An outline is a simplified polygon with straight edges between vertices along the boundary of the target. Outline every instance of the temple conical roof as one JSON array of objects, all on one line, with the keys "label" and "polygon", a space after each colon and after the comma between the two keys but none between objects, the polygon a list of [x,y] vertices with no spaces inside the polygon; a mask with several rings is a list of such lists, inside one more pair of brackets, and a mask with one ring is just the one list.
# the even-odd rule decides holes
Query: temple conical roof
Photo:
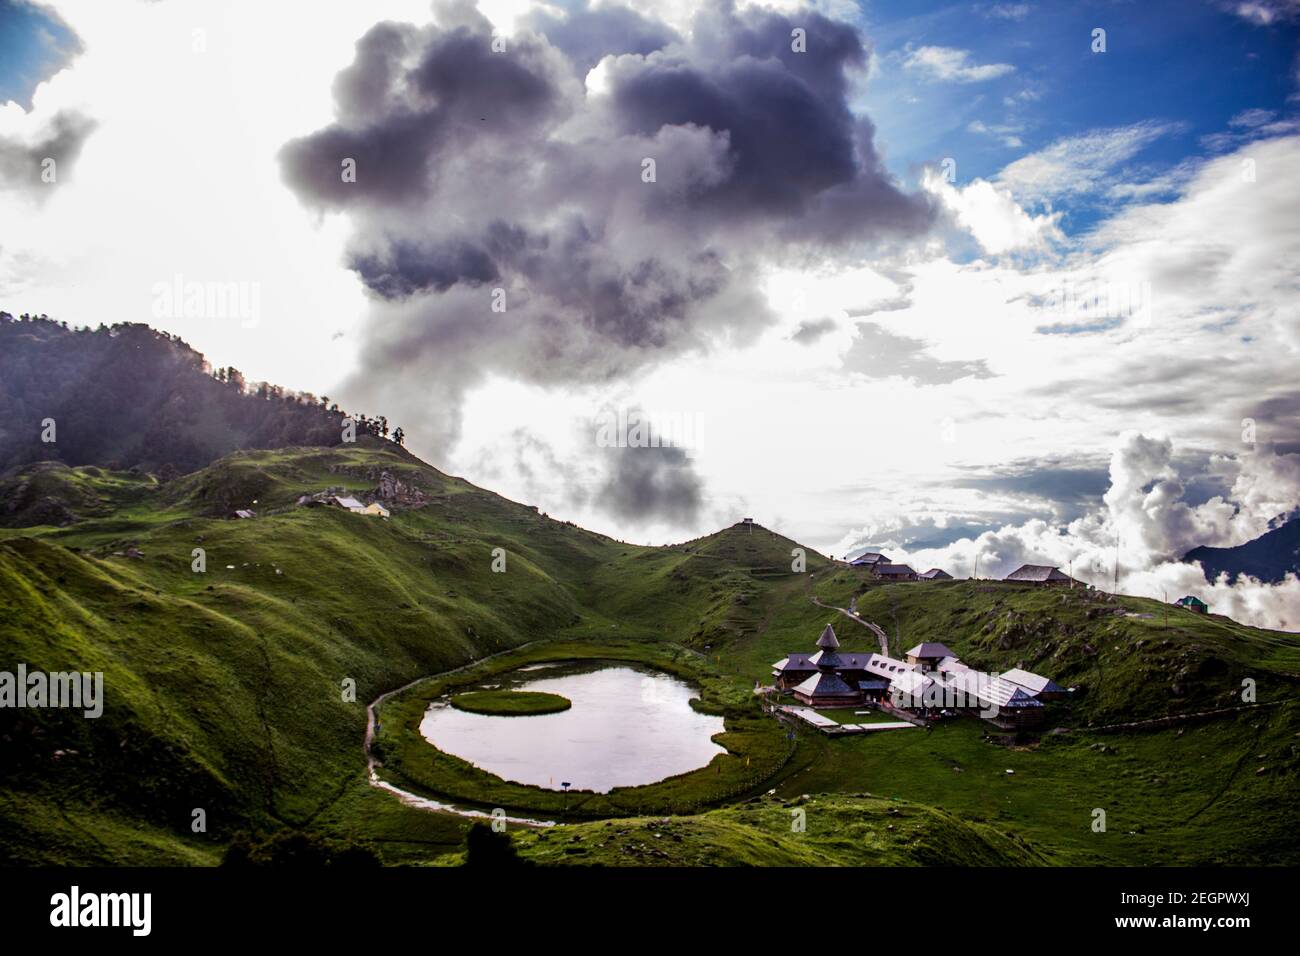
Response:
[{"label": "temple conical roof", "polygon": [[835,674],[823,671],[811,676],[795,688],[796,693],[803,693],[810,696],[853,699],[857,697],[860,692],[846,683],[842,678]]},{"label": "temple conical roof", "polygon": [[833,649],[824,649],[816,652],[808,658],[809,662],[821,669],[835,669],[843,666],[843,661]]},{"label": "temple conical roof", "polygon": [[833,630],[832,626],[828,623],[816,643],[818,647],[830,649],[839,647],[839,643]]}]

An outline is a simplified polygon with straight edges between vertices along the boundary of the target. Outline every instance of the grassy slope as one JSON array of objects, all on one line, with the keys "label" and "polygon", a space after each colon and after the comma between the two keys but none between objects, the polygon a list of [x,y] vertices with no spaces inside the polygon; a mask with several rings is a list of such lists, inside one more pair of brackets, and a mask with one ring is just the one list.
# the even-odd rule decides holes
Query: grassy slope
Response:
[{"label": "grassy slope", "polygon": [[[103,670],[112,706],[94,722],[55,711],[4,711],[1,740],[7,772],[2,827],[62,831],[55,812],[36,812],[65,803],[141,817],[150,825],[185,833],[194,806],[208,811],[210,843],[226,841],[234,829],[263,817],[301,826],[328,805],[359,766],[365,701],[408,680],[570,628],[579,618],[571,587],[529,560],[562,539],[573,542],[573,566],[580,568],[603,539],[543,520],[533,512],[427,470],[423,482],[447,500],[387,522],[328,509],[277,509],[302,490],[344,483],[367,488],[366,469],[403,462],[390,450],[359,447],[340,456],[271,451],[238,456],[215,466],[252,490],[264,515],[251,522],[181,516],[202,511],[212,476],[201,473],[159,501],[170,520],[93,519],[64,529],[36,528],[0,543],[0,601],[10,610],[0,623],[6,659],[43,669]],[[50,844],[12,839],[0,841],[17,858],[58,857],[60,838]],[[507,574],[491,573],[491,548],[509,550]],[[474,532],[494,506],[501,512],[492,535]],[[207,550],[207,573],[190,570],[195,546]],[[341,681],[356,681],[355,702],[344,702]],[[140,559],[114,556],[131,545],[144,553]]]},{"label": "grassy slope", "polygon": [[[514,835],[521,856],[536,863],[626,866],[725,865],[791,866],[882,865],[895,866],[936,865],[1030,865],[1044,861],[1033,849],[987,825],[966,822],[943,810],[905,803],[855,795],[832,799],[815,797],[784,802],[766,798],[696,816],[665,818],[629,818]],[[801,813],[803,830],[795,831],[796,815]]]},{"label": "grassy slope", "polygon": [[523,716],[555,713],[567,710],[572,706],[572,701],[560,695],[533,691],[477,691],[455,695],[450,700],[451,705],[458,709],[477,714],[509,716]]},{"label": "grassy slope", "polygon": [[[809,551],[807,574],[790,573],[792,542],[765,530],[738,527],[669,549],[626,545],[563,523],[437,472],[393,447],[367,442],[348,448],[241,453],[163,487],[146,477],[71,468],[42,479],[41,498],[75,495],[75,524],[0,530],[0,667],[104,669],[111,705],[98,722],[49,711],[0,711],[0,849],[11,860],[210,862],[238,828],[282,824],[374,839],[390,861],[421,859],[457,846],[463,822],[410,809],[363,785],[360,745],[366,700],[408,681],[536,640],[672,641],[701,652],[740,698],[788,650],[808,650],[824,622],[832,619],[846,650],[877,650],[869,631],[810,602],[811,593],[843,607],[856,592],[863,615],[888,630],[895,654],[919,640],[942,640],[972,662],[998,670],[1021,664],[1087,690],[1063,721],[1077,730],[1028,751],[986,743],[979,723],[965,720],[936,729],[833,739],[806,733],[775,784],[779,795],[872,793],[935,805],[965,822],[1017,831],[1037,847],[1038,859],[1065,862],[1297,861],[1300,849],[1285,823],[1295,817],[1297,721],[1293,708],[1277,708],[1175,730],[1093,737],[1078,727],[1232,703],[1245,676],[1257,680],[1261,702],[1295,695],[1300,648],[1297,638],[1173,612],[1167,629],[1158,603],[1125,598],[1120,607],[1155,618],[1126,617],[1078,595],[965,582],[878,585]],[[381,467],[422,485],[433,502],[387,521],[291,505],[299,494],[338,485],[359,492],[375,485]],[[696,854],[718,833],[720,859],[741,860],[745,819],[729,808],[685,819]],[[865,858],[833,849],[809,850],[805,835],[770,858],[856,862]],[[234,506],[258,510],[255,521],[219,520]],[[194,807],[207,810],[208,834],[189,832]],[[1091,832],[1092,810],[1107,809],[1108,833]],[[208,552],[205,575],[189,568],[195,546]],[[507,573],[490,571],[495,547],[507,550]],[[342,698],[343,679],[356,680],[355,703]],[[116,556],[134,545],[144,557]]]},{"label": "grassy slope", "polygon": [[[886,629],[895,655],[924,640],[942,641],[971,663],[997,671],[1022,665],[1084,690],[1070,708],[1053,707],[1049,725],[1074,728],[1068,735],[1048,736],[1035,748],[1009,748],[986,741],[984,724],[970,719],[944,723],[930,733],[908,731],[832,739],[808,733],[778,790],[780,794],[858,789],[933,804],[967,817],[1019,831],[1057,863],[1276,863],[1300,859],[1300,843],[1291,824],[1300,805],[1295,789],[1300,768],[1300,704],[1293,703],[1175,728],[1093,735],[1085,727],[1240,704],[1244,676],[1255,680],[1259,703],[1300,697],[1300,637],[1241,626],[1225,618],[1170,611],[1167,629],[1162,604],[1145,599],[1089,600],[1082,594],[980,582],[876,584],[860,570],[840,568],[804,584],[825,603],[845,607],[855,594],[861,615]],[[745,680],[759,679],[786,650],[811,649],[809,638],[830,620],[846,651],[868,652],[880,649],[872,633],[837,613],[792,598],[775,614],[768,629],[721,658]],[[1093,810],[1107,810],[1107,832],[1092,832]]]}]

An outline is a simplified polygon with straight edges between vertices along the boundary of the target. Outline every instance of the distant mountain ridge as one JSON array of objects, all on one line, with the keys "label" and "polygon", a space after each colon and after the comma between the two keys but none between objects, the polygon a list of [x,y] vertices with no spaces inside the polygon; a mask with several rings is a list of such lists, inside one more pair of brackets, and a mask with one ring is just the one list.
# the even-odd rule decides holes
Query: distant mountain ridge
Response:
[{"label": "distant mountain ridge", "polygon": [[1289,572],[1300,574],[1300,518],[1293,513],[1274,520],[1272,529],[1254,540],[1235,547],[1222,548],[1205,546],[1194,548],[1183,556],[1183,562],[1200,561],[1208,582],[1213,582],[1223,573],[1227,573],[1229,583],[1235,583],[1239,575],[1245,574],[1267,583],[1280,583]]}]

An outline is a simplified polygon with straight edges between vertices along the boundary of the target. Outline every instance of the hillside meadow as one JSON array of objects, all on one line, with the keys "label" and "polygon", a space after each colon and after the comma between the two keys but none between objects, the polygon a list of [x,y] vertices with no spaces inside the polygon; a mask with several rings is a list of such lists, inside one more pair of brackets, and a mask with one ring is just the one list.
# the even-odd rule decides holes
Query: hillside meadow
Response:
[{"label": "hillside meadow", "polygon": [[[1151,600],[970,581],[880,584],[807,548],[805,570],[792,571],[793,541],[760,527],[737,526],[674,547],[639,547],[594,534],[436,471],[391,443],[364,437],[354,445],[239,452],[171,482],[143,472],[39,463],[0,478],[8,508],[0,532],[0,639],[7,660],[42,669],[104,671],[108,705],[98,721],[49,710],[0,711],[0,852],[5,862],[217,864],[236,839],[295,832],[371,848],[388,864],[456,863],[469,819],[417,809],[366,783],[366,703],[411,683],[381,706],[380,776],[418,795],[486,810],[499,806],[565,823],[538,833],[514,830],[521,853],[544,863],[992,864],[1293,864],[1300,856],[1294,829],[1300,742],[1296,705],[1300,639],[1166,608]],[[582,798],[509,783],[433,749],[416,730],[429,696],[493,668],[566,659],[631,660],[680,675],[701,691],[696,706],[725,717],[724,753],[705,769],[647,786]],[[967,718],[930,729],[833,738],[800,728],[793,734],[761,711],[752,689],[788,651],[809,651],[828,620],[848,652],[880,649],[872,632],[832,608],[850,605],[886,631],[894,655],[923,640],[944,641],[972,665],[998,671],[1021,665],[1076,689],[1070,705],[1053,705],[1049,729],[1037,742],[1018,744]],[[383,519],[294,504],[300,496],[334,489],[365,496],[385,471],[422,490],[426,503]],[[1239,710],[1174,726],[1116,730],[1107,725],[1235,707]],[[1241,706],[1245,680],[1253,681],[1258,707]],[[806,830],[790,829],[796,808],[805,809]],[[233,508],[254,509],[253,520],[229,520]],[[493,572],[494,548],[505,553],[505,573]],[[207,829],[194,832],[194,810],[203,809]]]}]

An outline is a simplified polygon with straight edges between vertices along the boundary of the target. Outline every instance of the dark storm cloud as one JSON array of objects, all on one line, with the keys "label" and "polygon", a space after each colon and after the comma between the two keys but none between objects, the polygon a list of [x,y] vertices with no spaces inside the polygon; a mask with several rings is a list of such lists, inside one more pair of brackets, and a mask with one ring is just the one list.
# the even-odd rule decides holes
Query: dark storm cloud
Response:
[{"label": "dark storm cloud", "polygon": [[[553,110],[559,105],[561,60],[543,40],[526,36],[511,41],[508,53],[493,53],[486,20],[442,30],[418,30],[408,25],[380,23],[359,40],[354,62],[336,78],[334,90],[339,115],[336,124],[285,145],[280,155],[286,178],[305,200],[324,207],[375,204],[406,204],[426,197],[440,166],[453,165],[471,144],[493,143],[503,151],[554,119]],[[355,182],[341,175],[346,160],[356,163]]]},{"label": "dark storm cloud", "polygon": [[612,6],[595,9],[585,2],[562,3],[559,11],[552,7],[535,9],[522,18],[522,24],[528,30],[546,36],[549,42],[565,54],[578,72],[584,75],[606,55],[631,54],[643,55],[662,49],[670,43],[680,39],[675,31],[666,25],[646,17],[626,7]]},{"label": "dark storm cloud", "polygon": [[[65,111],[56,114],[50,125],[35,142],[25,144],[0,136],[0,189],[22,189],[37,198],[42,198],[69,176],[86,141],[97,125],[94,121],[78,113]],[[42,177],[47,165],[45,160],[53,160],[54,182],[47,182]]]},{"label": "dark storm cloud", "polygon": [[[653,57],[620,57],[611,65],[617,121],[622,132],[647,135],[667,125],[704,127],[727,133],[729,168],[727,178],[698,193],[699,211],[743,221],[757,219],[778,220],[780,238],[834,243],[865,236],[883,237],[914,232],[929,222],[931,210],[924,200],[902,194],[884,172],[872,144],[874,129],[867,120],[854,116],[848,107],[850,74],[865,66],[867,52],[855,28],[809,11],[790,16],[752,8],[739,15],[729,2],[703,8],[695,21],[691,45],[673,47]],[[807,53],[792,51],[791,34],[796,27],[806,32]]]},{"label": "dark storm cloud", "polygon": [[385,100],[405,56],[417,40],[418,32],[411,24],[385,22],[374,25],[356,44],[354,62],[336,76],[333,91],[340,123],[364,124],[365,118],[375,111],[383,109]]},{"label": "dark storm cloud", "polygon": [[859,335],[843,357],[843,369],[875,378],[896,376],[911,380],[920,385],[936,385],[947,384],[965,377],[988,378],[993,375],[983,360],[964,362],[951,362],[939,360],[928,354],[922,341],[890,332],[873,322],[860,322],[858,326]]},{"label": "dark storm cloud", "polygon": [[702,483],[691,462],[680,447],[650,447],[606,448],[610,461],[608,473],[594,495],[594,503],[611,515],[633,526],[643,526],[658,522],[680,525],[693,525],[699,513],[703,494]]},{"label": "dark storm cloud", "polygon": [[463,240],[454,240],[436,245],[426,245],[405,241],[394,242],[383,254],[354,254],[350,260],[350,266],[372,290],[385,298],[404,298],[416,292],[431,289],[441,292],[462,281],[474,286],[499,278],[499,274],[492,258],[486,249]]},{"label": "dark storm cloud", "polygon": [[[534,11],[496,53],[490,23],[466,2],[438,6],[432,26],[379,23],[359,41],[354,62],[335,80],[336,122],[285,145],[280,156],[284,178],[307,205],[323,210],[345,210],[353,227],[346,260],[374,297],[358,375],[343,388],[351,400],[399,414],[418,445],[441,447],[457,437],[463,394],[490,375],[542,384],[578,385],[624,379],[641,368],[726,340],[741,347],[774,319],[759,288],[763,265],[839,257],[856,262],[875,248],[919,237],[934,218],[928,197],[903,193],[881,167],[868,122],[850,112],[852,76],[866,64],[866,51],[855,29],[812,12],[784,15],[717,2],[702,8],[687,39],[639,11],[574,2],[564,12]],[[794,28],[807,30],[807,54],[790,51]],[[343,182],[341,163],[356,161],[356,182]],[[655,162],[654,182],[642,180],[647,158]],[[597,62],[591,91],[583,84]]]}]

